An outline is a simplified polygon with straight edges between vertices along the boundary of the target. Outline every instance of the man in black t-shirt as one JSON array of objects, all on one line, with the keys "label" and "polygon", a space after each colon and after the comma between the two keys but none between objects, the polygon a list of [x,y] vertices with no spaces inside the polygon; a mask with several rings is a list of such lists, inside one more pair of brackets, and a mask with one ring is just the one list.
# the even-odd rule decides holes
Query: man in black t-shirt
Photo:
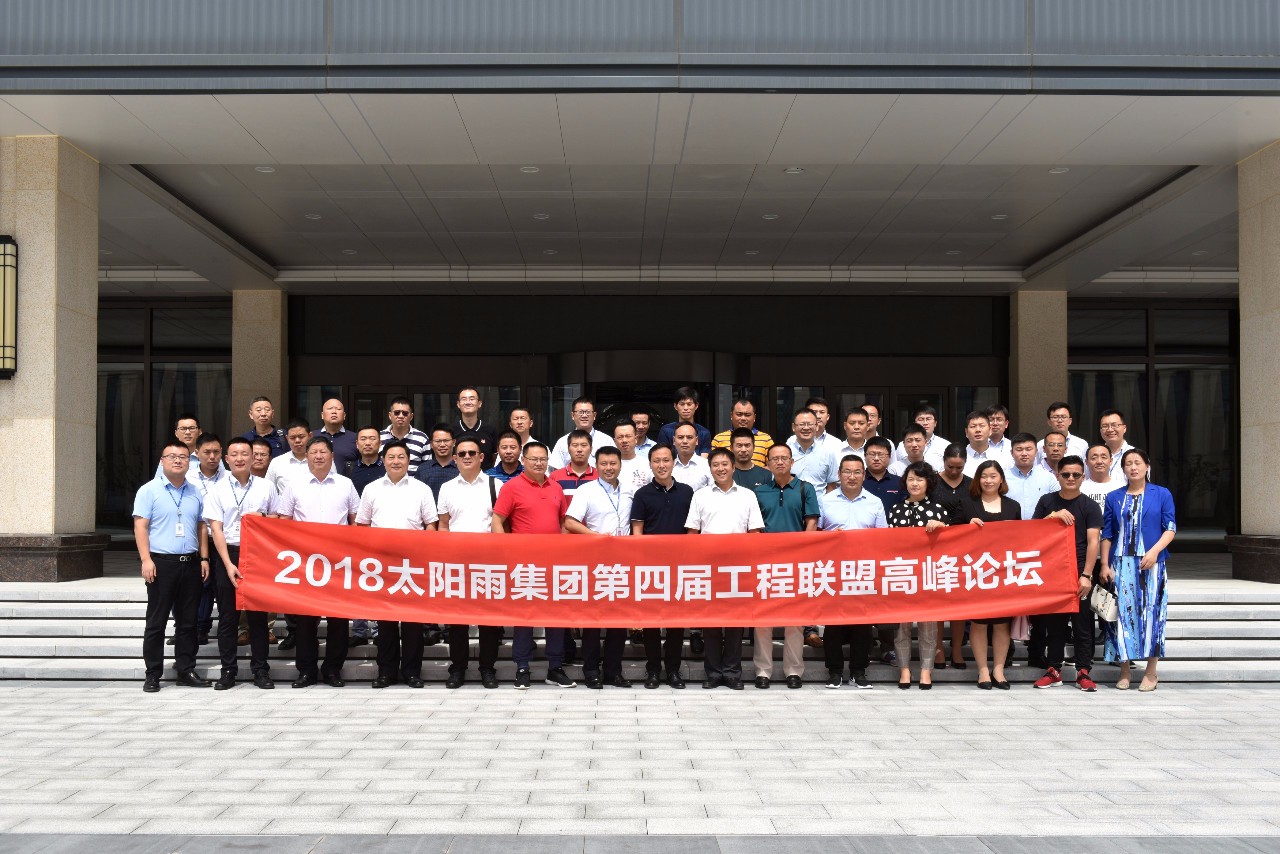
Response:
[{"label": "man in black t-shirt", "polygon": [[[1097,691],[1096,683],[1090,678],[1095,640],[1093,615],[1089,603],[1093,571],[1099,550],[1102,514],[1095,500],[1081,493],[1085,469],[1084,462],[1078,455],[1062,457],[1058,464],[1059,491],[1041,496],[1033,514],[1034,519],[1057,519],[1065,525],[1074,526],[1078,578],[1079,612],[1070,621],[1074,626],[1074,644],[1077,688],[1089,692]],[[1061,668],[1064,660],[1069,614],[1051,614],[1035,617],[1048,629],[1047,671],[1035,684],[1036,689],[1054,687],[1062,684]]]}]

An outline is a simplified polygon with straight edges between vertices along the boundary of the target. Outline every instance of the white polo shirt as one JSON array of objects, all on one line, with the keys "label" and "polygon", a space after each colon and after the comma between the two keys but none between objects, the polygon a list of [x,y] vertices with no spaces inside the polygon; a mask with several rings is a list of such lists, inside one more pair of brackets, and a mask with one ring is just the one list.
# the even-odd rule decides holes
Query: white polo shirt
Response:
[{"label": "white polo shirt", "polygon": [[434,523],[438,520],[436,504],[429,486],[406,473],[398,482],[393,482],[387,474],[367,485],[360,499],[356,522],[378,528],[390,528],[406,530],[424,530],[426,525]]},{"label": "white polo shirt", "polygon": [[672,476],[676,480],[689,486],[696,492],[700,489],[713,483],[707,460],[695,452],[688,463],[682,463],[677,454],[673,464]]},{"label": "white polo shirt", "polygon": [[225,477],[220,478],[205,497],[203,514],[206,521],[218,521],[222,522],[225,541],[229,545],[240,545],[240,523],[243,515],[256,513],[273,514],[277,512],[278,495],[274,487],[265,479],[250,475],[243,487],[229,472]]},{"label": "white polo shirt", "polygon": [[963,472],[965,476],[972,477],[981,463],[987,460],[994,460],[999,463],[1006,477],[1014,464],[1011,454],[1006,451],[1004,452],[991,446],[984,452],[976,452],[972,445],[966,445],[966,461]]},{"label": "white polo shirt", "polygon": [[[469,533],[492,533],[491,525],[494,503],[505,483],[481,473],[470,483],[461,475],[443,484],[440,489],[437,507],[438,514],[448,514],[448,528],[450,532]],[[492,494],[489,488],[492,480]]]},{"label": "white polo shirt", "polygon": [[653,475],[647,456],[638,455],[630,460],[621,460],[621,468],[619,479],[623,484],[629,486],[632,492],[652,481]]},{"label": "white polo shirt", "polygon": [[291,451],[272,459],[268,467],[266,478],[273,487],[279,492],[283,492],[284,486],[280,481],[284,480],[291,480],[295,477],[305,479],[310,477],[309,468],[305,455],[302,459],[297,458]]},{"label": "white polo shirt", "polygon": [[726,491],[713,484],[695,491],[684,527],[709,534],[743,533],[764,528],[764,523],[755,493],[735,483]]},{"label": "white polo shirt", "polygon": [[[557,440],[549,455],[548,472],[569,466],[570,459],[567,446],[569,434],[565,434]],[[597,448],[612,445],[612,438],[607,436],[603,432],[592,428],[591,433],[591,449],[588,461],[594,468],[595,462],[595,453]]]},{"label": "white polo shirt", "polygon": [[630,535],[631,511],[634,492],[619,480],[619,485],[611,487],[600,478],[583,484],[575,490],[566,515],[580,522],[593,532],[617,536]]},{"label": "white polo shirt", "polygon": [[[1113,454],[1109,472],[1112,480],[1119,480],[1122,484],[1127,486],[1127,479],[1124,474],[1122,469],[1121,462],[1124,454],[1135,447],[1127,442],[1122,442],[1122,446],[1117,453]],[[189,474],[188,482],[192,481]],[[1083,460],[1085,455],[1081,455]]]},{"label": "white polo shirt", "polygon": [[351,480],[331,471],[321,481],[309,473],[307,478],[286,479],[276,507],[276,514],[298,521],[348,525],[349,514],[354,514],[359,510],[360,498]]},{"label": "white polo shirt", "polygon": [[207,501],[209,495],[215,485],[230,477],[229,471],[220,463],[213,477],[205,477],[199,466],[188,471],[187,482],[199,488],[202,497]]},{"label": "white polo shirt", "polygon": [[[935,434],[926,442],[923,455],[924,460],[936,471],[941,471],[943,466],[943,457],[946,448],[951,442]],[[900,444],[894,454],[895,461],[901,462],[905,468],[907,461],[905,446]]]}]

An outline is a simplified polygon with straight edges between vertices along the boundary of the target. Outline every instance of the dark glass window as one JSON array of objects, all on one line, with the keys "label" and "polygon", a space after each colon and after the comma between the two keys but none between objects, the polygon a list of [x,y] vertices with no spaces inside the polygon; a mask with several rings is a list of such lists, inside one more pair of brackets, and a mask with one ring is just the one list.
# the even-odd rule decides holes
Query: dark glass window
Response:
[{"label": "dark glass window", "polygon": [[1068,346],[1073,351],[1108,352],[1146,352],[1147,341],[1146,330],[1146,312],[1141,309],[1069,309],[1068,314]]},{"label": "dark glass window", "polygon": [[100,351],[115,354],[141,354],[145,344],[146,309],[138,308],[126,309],[101,309],[98,315],[98,343]]},{"label": "dark glass window", "polygon": [[231,310],[229,306],[204,308],[156,308],[152,315],[152,345],[154,349],[174,352],[214,352],[229,351],[231,347]]},{"label": "dark glass window", "polygon": [[1231,342],[1231,312],[1224,310],[1153,310],[1155,348],[1157,355],[1177,355],[1227,352]]}]

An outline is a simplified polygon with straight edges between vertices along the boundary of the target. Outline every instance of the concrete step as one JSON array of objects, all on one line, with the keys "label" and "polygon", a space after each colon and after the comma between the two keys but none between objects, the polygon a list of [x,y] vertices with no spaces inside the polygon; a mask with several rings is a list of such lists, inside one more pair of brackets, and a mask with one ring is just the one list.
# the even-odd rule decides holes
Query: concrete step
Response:
[{"label": "concrete step", "polygon": [[1202,621],[1182,620],[1167,623],[1166,636],[1167,640],[1182,639],[1215,638],[1231,639],[1240,638],[1280,639],[1280,621],[1256,620],[1252,621],[1208,620]]},{"label": "concrete step", "polygon": [[1280,604],[1226,603],[1190,604],[1177,604],[1171,603],[1168,608],[1167,619],[1170,623],[1176,620],[1200,620],[1229,621],[1252,620],[1280,621]]}]

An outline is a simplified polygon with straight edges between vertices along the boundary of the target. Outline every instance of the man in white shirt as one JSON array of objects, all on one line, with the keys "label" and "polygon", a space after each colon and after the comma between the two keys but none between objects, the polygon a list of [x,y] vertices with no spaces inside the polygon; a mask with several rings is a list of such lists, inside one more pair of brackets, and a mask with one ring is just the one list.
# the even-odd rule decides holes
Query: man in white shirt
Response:
[{"label": "man in white shirt", "polygon": [[1020,433],[1013,436],[1010,441],[1014,465],[1006,472],[1006,483],[1008,487],[1008,498],[1019,502],[1022,518],[1026,520],[1031,519],[1038,501],[1042,495],[1057,491],[1059,482],[1037,462],[1037,449],[1035,436],[1028,433]]},{"label": "man in white shirt", "polygon": [[[223,670],[214,690],[226,690],[235,686],[237,672],[237,627],[239,613],[236,609],[235,591],[242,576],[238,569],[242,520],[245,515],[274,515],[277,498],[276,490],[266,481],[251,474],[252,444],[243,437],[235,437],[227,444],[225,458],[230,471],[209,490],[204,502],[204,518],[209,524],[213,545],[220,558],[221,569],[213,578],[217,593],[219,615],[218,646]],[[268,615],[260,611],[245,611],[251,658],[250,665],[254,684],[261,689],[274,689],[274,682],[270,679]]]},{"label": "man in white shirt", "polygon": [[869,437],[870,419],[867,412],[862,407],[855,407],[846,413],[843,423],[846,439],[845,443],[839,447],[836,452],[838,460],[850,454],[857,456],[865,460],[864,456],[866,442]]},{"label": "man in white shirt", "polygon": [[[333,471],[331,442],[324,437],[311,437],[306,444],[308,477],[287,479],[276,508],[276,516],[296,521],[348,525],[354,522],[359,505],[359,496],[351,480]],[[296,662],[300,676],[291,684],[295,688],[306,688],[322,680],[332,687],[344,687],[341,673],[348,651],[349,620],[345,618],[326,617],[327,634],[325,658],[322,666],[317,667],[319,656],[318,630],[320,617],[315,615],[296,615]]]},{"label": "man in white shirt", "polygon": [[793,435],[785,441],[791,451],[793,461],[791,475],[812,485],[818,494],[822,494],[828,485],[838,480],[836,461],[833,449],[825,447],[818,440],[818,419],[810,409],[801,407],[794,413],[792,424]]},{"label": "man in white shirt", "polygon": [[[483,456],[479,444],[471,437],[463,436],[456,442],[455,453],[459,476],[441,486],[437,508],[439,516],[439,530],[446,532],[492,534],[493,509],[505,481],[480,472]],[[448,626],[450,662],[446,689],[458,689],[464,684],[469,661],[470,646],[467,625],[453,624]],[[497,689],[496,663],[502,636],[502,626],[480,626],[478,630],[478,660],[481,683],[487,689]]]},{"label": "man in white shirt", "polygon": [[[1060,432],[1065,438],[1066,446],[1065,453],[1061,456],[1070,455],[1080,456],[1082,460],[1087,453],[1088,443],[1085,439],[1071,434],[1069,429],[1073,423],[1072,409],[1068,403],[1060,401],[1055,401],[1048,406],[1046,412],[1048,430]],[[1045,456],[1044,440],[1041,440],[1039,447],[1041,459]],[[1060,456],[1052,461],[1054,478],[1057,476],[1056,466]]]},{"label": "man in white shirt", "polygon": [[608,442],[607,437],[601,432],[594,429],[596,414],[593,402],[587,397],[580,397],[573,401],[571,412],[573,428],[558,440],[552,450],[549,459],[549,470],[554,471],[564,468],[570,464],[570,456],[568,447],[569,437],[573,430],[581,430],[589,434],[591,442],[591,450],[587,461],[594,467],[595,450]]},{"label": "man in white shirt", "polygon": [[531,441],[537,441],[531,436],[532,418],[530,411],[523,407],[516,407],[510,411],[508,428],[517,435],[521,449]]},{"label": "man in white shirt", "polygon": [[[944,438],[935,434],[938,421],[937,412],[932,406],[924,405],[917,408],[913,414],[913,423],[919,425],[924,432],[924,442],[923,457],[937,472],[943,468],[943,455],[950,442]],[[895,459],[902,464],[903,470],[909,464],[903,448],[899,447],[895,454]]]},{"label": "man in white shirt", "polygon": [[988,416],[982,412],[973,411],[967,415],[965,432],[968,442],[963,474],[968,477],[972,477],[980,463],[989,459],[997,461],[1006,473],[1013,464],[1011,455],[1004,454],[991,447],[989,439],[991,430]]},{"label": "man in white shirt", "polygon": [[1127,483],[1122,470],[1121,463],[1124,453],[1134,447],[1126,441],[1127,427],[1124,416],[1120,411],[1113,409],[1108,409],[1101,412],[1099,429],[1102,439],[1110,454],[1110,478]]},{"label": "man in white shirt", "polygon": [[1105,496],[1111,492],[1127,486],[1127,479],[1122,474],[1118,475],[1113,474],[1112,456],[1108,447],[1104,443],[1089,447],[1086,459],[1086,469],[1087,475],[1081,486],[1081,493],[1097,502],[1099,508],[1105,512]]},{"label": "man in white shirt", "polygon": [[266,479],[279,494],[284,492],[284,481],[289,481],[296,477],[305,478],[309,477],[307,450],[307,444],[312,435],[308,420],[301,418],[294,418],[286,424],[285,435],[289,448],[288,453],[273,458],[268,468]]},{"label": "man in white shirt", "polygon": [[[927,433],[922,425],[915,423],[906,427],[896,453],[901,455],[901,458],[896,457],[888,470],[894,476],[901,477],[905,471],[906,467],[912,463],[926,461],[924,456],[927,443]],[[941,471],[943,466],[942,459],[934,470]]]},{"label": "man in white shirt", "polygon": [[[393,441],[382,448],[381,453],[385,475],[369,484],[361,495],[355,523],[362,526],[403,530],[435,531],[438,519],[435,502],[430,487],[408,474],[409,448],[403,441]],[[372,683],[373,689],[382,689],[402,681],[411,688],[422,688],[426,685],[421,678],[424,644],[424,627],[422,623],[378,619],[377,650],[378,677]]]},{"label": "man in white shirt", "polygon": [[613,431],[615,444],[621,456],[621,468],[619,476],[620,481],[633,492],[651,481],[653,476],[646,454],[642,456],[636,452],[637,431],[633,422],[627,419],[617,421]]},{"label": "man in white shirt", "polygon": [[676,480],[689,486],[696,492],[711,483],[712,479],[708,464],[708,460],[697,453],[698,439],[696,429],[693,424],[681,424],[674,430],[674,443],[677,453],[672,473]]},{"label": "man in white shirt", "polygon": [[837,452],[841,444],[841,440],[827,431],[831,413],[830,404],[823,397],[809,397],[802,406],[814,414],[817,425],[814,440],[822,450],[832,455],[837,464],[840,457]]},{"label": "man in white shirt", "polygon": [[[732,453],[726,448],[714,448],[707,458],[714,482],[694,493],[685,527],[692,534],[759,533],[764,529],[764,523],[755,494],[733,481],[734,461]],[[741,673],[741,627],[703,628],[705,677],[703,689],[713,689],[723,684],[733,690],[742,690]]]},{"label": "man in white shirt", "polygon": [[1012,460],[1010,441],[1006,434],[1009,426],[1009,409],[1002,404],[997,404],[988,408],[985,413],[987,415],[990,428],[989,445],[993,449]]},{"label": "man in white shirt", "polygon": [[1056,473],[1060,460],[1067,455],[1069,441],[1066,432],[1050,430],[1041,441],[1039,447],[1038,466],[1056,479]]},{"label": "man in white shirt", "polygon": [[[563,523],[564,531],[569,534],[596,536],[629,536],[631,527],[631,508],[634,490],[620,481],[621,457],[618,448],[607,446],[597,449],[596,462],[598,477],[581,485],[574,493]],[[622,658],[627,636],[626,628],[604,628],[603,675],[601,664],[601,627],[582,628],[583,673],[588,689],[601,689],[607,684],[614,687],[629,688],[633,685],[622,673]]]}]

